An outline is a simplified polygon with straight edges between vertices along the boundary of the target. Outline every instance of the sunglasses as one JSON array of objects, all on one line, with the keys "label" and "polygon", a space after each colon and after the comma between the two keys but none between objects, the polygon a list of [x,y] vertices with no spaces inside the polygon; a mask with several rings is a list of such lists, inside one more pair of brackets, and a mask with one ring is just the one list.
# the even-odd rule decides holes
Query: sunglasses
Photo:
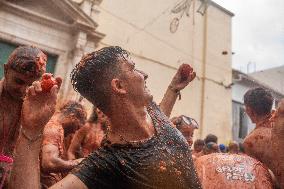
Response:
[{"label": "sunglasses", "polygon": [[187,116],[183,115],[181,115],[179,120],[176,124],[177,126],[181,126],[182,124],[191,125],[196,129],[200,128],[199,127],[199,125],[196,120]]}]

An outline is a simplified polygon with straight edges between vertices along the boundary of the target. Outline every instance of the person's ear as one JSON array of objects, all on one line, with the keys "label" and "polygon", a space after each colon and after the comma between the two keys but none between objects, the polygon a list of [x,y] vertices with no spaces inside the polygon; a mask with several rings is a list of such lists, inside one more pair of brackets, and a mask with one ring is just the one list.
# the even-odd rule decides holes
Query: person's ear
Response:
[{"label": "person's ear", "polygon": [[245,111],[249,117],[250,116],[252,115],[252,110],[249,106],[245,106]]},{"label": "person's ear", "polygon": [[245,111],[250,118],[253,123],[255,117],[255,113],[254,113],[253,109],[248,106],[246,106],[245,109]]},{"label": "person's ear", "polygon": [[114,79],[112,79],[111,84],[112,91],[117,94],[123,95],[127,93],[123,83],[122,81],[116,78]]}]

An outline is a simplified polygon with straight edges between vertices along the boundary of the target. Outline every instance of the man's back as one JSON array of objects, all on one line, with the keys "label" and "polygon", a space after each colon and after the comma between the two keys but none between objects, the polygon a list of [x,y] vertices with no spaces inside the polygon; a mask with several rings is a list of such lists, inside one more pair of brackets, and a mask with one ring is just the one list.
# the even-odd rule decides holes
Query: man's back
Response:
[{"label": "man's back", "polygon": [[270,168],[271,168],[271,160],[273,159],[272,155],[271,136],[271,127],[260,127],[255,129],[245,138],[244,143],[244,147],[246,154],[247,154],[255,158],[260,161],[266,165]]},{"label": "man's back", "polygon": [[250,188],[259,189],[273,189],[272,181],[267,168],[263,166],[264,165],[257,160],[246,155],[213,153],[215,154],[206,155],[197,159],[195,163],[198,174],[202,184],[203,188],[208,189],[243,189],[252,189]]},{"label": "man's back", "polygon": [[[57,121],[56,119],[52,118],[51,119],[47,124],[44,129],[42,145],[42,149],[45,145],[53,145],[57,147],[59,153],[59,157],[63,157],[65,155],[64,142],[64,131],[62,127]],[[61,173],[62,172],[58,172],[54,173],[50,171],[45,171],[41,166],[41,180],[42,188],[47,188],[51,186],[62,179],[63,177]]]},{"label": "man's back", "polygon": [[273,165],[274,163],[273,169],[271,169],[273,172],[278,181],[281,188],[284,188],[284,152],[283,148],[284,144],[284,100],[282,100],[282,101],[279,106],[280,106],[277,112],[277,116],[275,116],[275,122],[274,126],[272,130],[272,135],[271,135],[273,158]]}]

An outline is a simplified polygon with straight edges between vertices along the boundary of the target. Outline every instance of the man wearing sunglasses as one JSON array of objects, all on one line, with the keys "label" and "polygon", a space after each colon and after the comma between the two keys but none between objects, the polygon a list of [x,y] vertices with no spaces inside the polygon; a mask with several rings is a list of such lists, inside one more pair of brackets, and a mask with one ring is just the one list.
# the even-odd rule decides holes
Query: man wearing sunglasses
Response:
[{"label": "man wearing sunglasses", "polygon": [[193,142],[193,140],[194,130],[199,128],[199,126],[195,119],[189,117],[184,115],[181,115],[181,116],[173,118],[172,121],[173,123],[176,127],[183,135],[187,141],[190,147],[192,146]]}]

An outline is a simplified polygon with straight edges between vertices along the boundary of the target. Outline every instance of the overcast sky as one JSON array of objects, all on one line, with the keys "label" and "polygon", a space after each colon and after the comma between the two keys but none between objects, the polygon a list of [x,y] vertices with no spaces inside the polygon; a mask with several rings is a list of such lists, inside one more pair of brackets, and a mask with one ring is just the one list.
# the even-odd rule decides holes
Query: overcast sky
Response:
[{"label": "overcast sky", "polygon": [[233,56],[233,68],[240,69],[246,73],[248,62],[254,62],[249,65],[251,73],[254,69],[254,63],[257,71],[279,66],[284,66],[284,0],[212,0],[234,13],[233,22],[233,52],[236,52]]}]

